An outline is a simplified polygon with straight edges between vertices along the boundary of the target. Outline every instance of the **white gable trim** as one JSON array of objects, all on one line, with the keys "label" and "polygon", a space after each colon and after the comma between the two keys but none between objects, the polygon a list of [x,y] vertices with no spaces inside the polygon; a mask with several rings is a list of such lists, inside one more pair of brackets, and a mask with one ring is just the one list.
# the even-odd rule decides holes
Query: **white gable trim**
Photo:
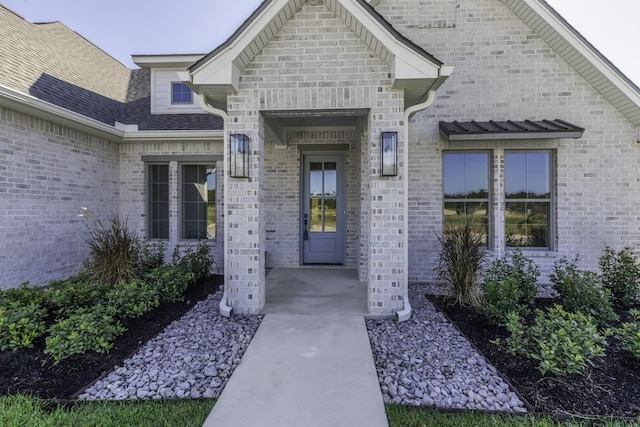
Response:
[{"label": "white gable trim", "polygon": [[501,0],[505,4],[544,40],[615,107],[635,125],[640,125],[640,92],[621,72],[543,0]]},{"label": "white gable trim", "polygon": [[[422,100],[430,88],[434,89],[440,86],[452,72],[453,67],[446,67],[439,61],[401,37],[390,26],[386,26],[384,19],[376,16],[362,0],[325,0],[326,7],[330,10],[383,60],[389,65],[394,88],[405,89],[405,100],[410,106]],[[262,5],[254,14],[251,21],[246,23],[231,39],[191,68],[189,75],[183,74],[183,80],[198,93],[207,96],[213,104],[226,105],[226,96],[239,90],[240,76],[245,66],[250,63],[262,49],[294,15],[305,0],[273,0]]]}]

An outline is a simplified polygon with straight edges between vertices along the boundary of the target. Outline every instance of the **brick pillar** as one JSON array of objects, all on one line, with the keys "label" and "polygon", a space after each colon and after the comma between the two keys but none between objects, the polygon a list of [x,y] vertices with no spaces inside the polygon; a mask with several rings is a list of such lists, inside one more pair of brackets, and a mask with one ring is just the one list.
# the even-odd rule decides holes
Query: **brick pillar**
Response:
[{"label": "brick pillar", "polygon": [[[229,113],[228,134],[240,133],[247,135],[250,141],[249,178],[231,178],[228,171],[225,172],[225,222],[226,226],[225,245],[225,254],[227,258],[225,276],[225,283],[228,293],[228,303],[232,306],[235,313],[248,314],[257,314],[263,309],[265,301],[265,261],[264,252],[265,248],[264,211],[264,126],[259,115],[256,111],[238,109]],[[225,147],[229,154],[229,146]]]},{"label": "brick pillar", "polygon": [[[403,179],[407,169],[403,163],[403,151],[407,140],[401,116],[387,115],[387,119],[379,123],[372,121],[369,135],[368,152],[370,160],[369,231],[369,296],[368,301],[369,313],[376,315],[392,315],[403,308],[404,274],[404,234],[406,233],[404,219],[404,190]],[[381,176],[381,131],[398,132],[398,176]]]}]

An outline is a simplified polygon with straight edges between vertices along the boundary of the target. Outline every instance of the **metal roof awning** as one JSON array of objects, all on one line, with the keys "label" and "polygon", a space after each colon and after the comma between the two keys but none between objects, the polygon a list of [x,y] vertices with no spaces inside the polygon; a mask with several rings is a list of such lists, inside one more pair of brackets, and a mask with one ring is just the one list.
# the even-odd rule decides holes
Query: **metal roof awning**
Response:
[{"label": "metal roof awning", "polygon": [[457,121],[449,122],[439,121],[439,127],[441,135],[450,141],[491,140],[518,139],[582,138],[585,129],[562,120],[557,119],[555,120],[548,120],[534,121],[530,120],[520,121],[489,121],[481,122],[475,121],[461,122]]}]

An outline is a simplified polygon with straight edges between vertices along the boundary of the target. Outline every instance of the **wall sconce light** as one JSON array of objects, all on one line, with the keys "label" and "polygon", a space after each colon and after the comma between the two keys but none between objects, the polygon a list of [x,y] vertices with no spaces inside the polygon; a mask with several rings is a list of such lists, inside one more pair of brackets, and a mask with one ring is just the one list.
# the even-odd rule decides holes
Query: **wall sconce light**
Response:
[{"label": "wall sconce light", "polygon": [[249,138],[243,134],[230,134],[230,177],[237,178],[249,178]]},{"label": "wall sconce light", "polygon": [[381,176],[397,176],[398,170],[397,143],[397,132],[382,132],[381,137]]}]

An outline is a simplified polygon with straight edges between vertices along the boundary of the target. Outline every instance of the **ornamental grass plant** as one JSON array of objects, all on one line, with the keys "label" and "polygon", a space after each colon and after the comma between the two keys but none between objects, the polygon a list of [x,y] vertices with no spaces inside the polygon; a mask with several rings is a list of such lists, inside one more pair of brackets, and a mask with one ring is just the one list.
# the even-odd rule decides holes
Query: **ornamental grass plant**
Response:
[{"label": "ornamental grass plant", "polygon": [[483,227],[475,223],[470,214],[461,225],[446,225],[444,232],[437,235],[441,248],[439,255],[439,263],[437,267],[438,280],[451,286],[453,293],[452,297],[458,305],[476,307],[480,304],[481,300],[477,284],[479,274],[487,255],[484,246],[486,236]]}]

